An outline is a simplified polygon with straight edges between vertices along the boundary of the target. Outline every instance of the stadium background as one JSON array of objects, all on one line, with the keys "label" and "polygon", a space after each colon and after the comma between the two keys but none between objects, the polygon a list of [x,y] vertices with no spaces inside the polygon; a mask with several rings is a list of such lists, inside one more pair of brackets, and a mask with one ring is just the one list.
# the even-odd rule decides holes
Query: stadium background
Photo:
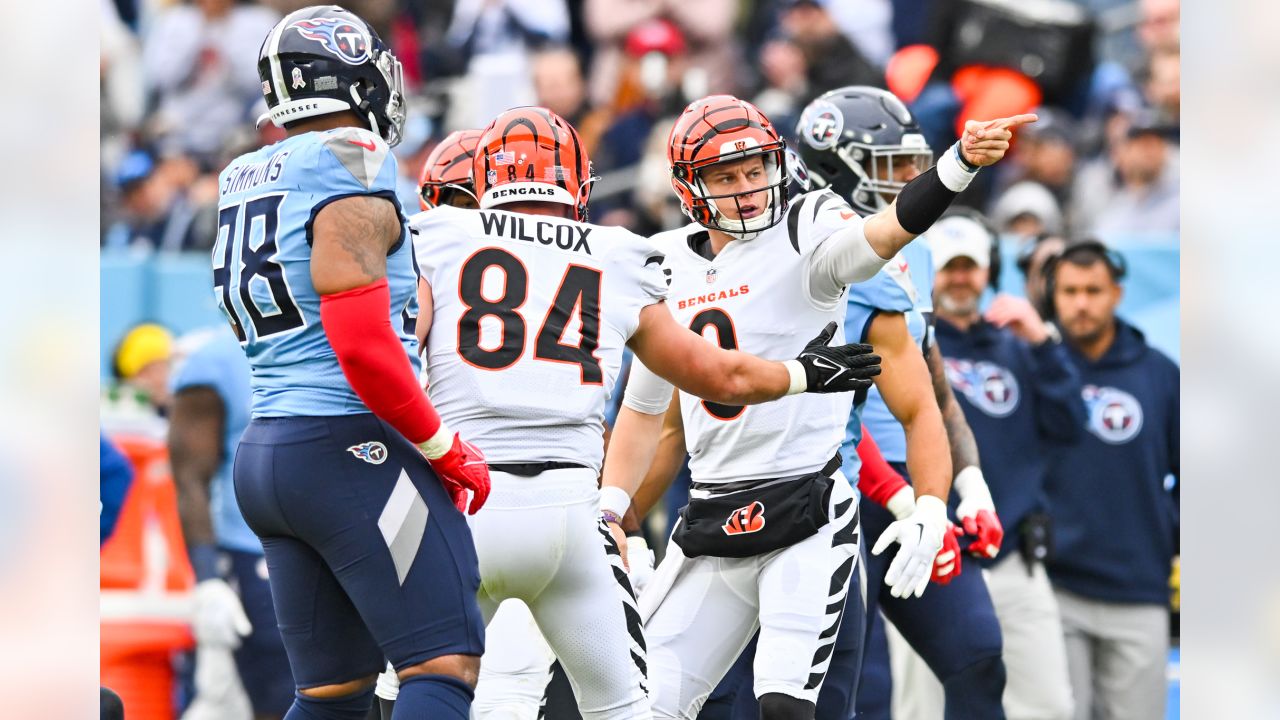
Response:
[{"label": "stadium background", "polygon": [[[688,100],[712,92],[729,92],[756,102],[790,138],[800,108],[826,89],[854,82],[888,86],[910,100],[936,151],[953,140],[956,119],[1040,107],[1044,120],[1001,167],[961,200],[988,213],[1002,233],[1000,290],[1022,295],[1022,278],[1013,262],[1033,230],[1101,238],[1129,260],[1123,315],[1175,360],[1179,357],[1178,139],[1180,50],[1178,0],[1027,0],[1014,9],[989,0],[755,0],[546,0],[534,3],[511,0],[368,0],[345,5],[370,20],[405,64],[411,95],[406,139],[398,148],[406,211],[416,210],[416,174],[432,145],[453,129],[482,126],[496,112],[512,104],[546,104],[580,127],[601,179],[592,196],[592,221],[651,233],[681,223],[665,174],[664,140],[671,121]],[[214,240],[218,172],[231,157],[283,136],[275,127],[254,128],[262,103],[254,64],[261,39],[278,17],[305,3],[283,0],[266,2],[103,0],[101,34],[101,372],[105,389],[116,385],[111,358],[124,333],[141,322],[159,322],[177,335],[222,324],[210,287],[208,254]],[[1131,201],[1130,179],[1156,160],[1129,152],[1134,127],[1163,139],[1157,177],[1145,203]],[[1178,712],[1175,682],[1170,715]]]}]

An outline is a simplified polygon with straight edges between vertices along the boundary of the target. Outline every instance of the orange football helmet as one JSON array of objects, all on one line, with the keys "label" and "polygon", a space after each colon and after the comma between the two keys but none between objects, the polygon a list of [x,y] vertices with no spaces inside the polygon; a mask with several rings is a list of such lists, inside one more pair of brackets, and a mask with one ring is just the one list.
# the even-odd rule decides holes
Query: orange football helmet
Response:
[{"label": "orange football helmet", "polygon": [[447,197],[454,192],[463,192],[476,199],[475,185],[472,178],[474,154],[482,131],[473,129],[456,131],[448,135],[433,149],[424,162],[420,175],[420,206],[425,211],[442,204],[450,204]]},{"label": "orange football helmet", "polygon": [[529,106],[509,109],[498,115],[481,134],[474,160],[474,178],[481,208],[491,208],[511,202],[538,201],[568,205],[574,209],[574,220],[587,221],[587,205],[591,186],[596,180],[586,150],[573,126],[554,112],[543,107]]},{"label": "orange football helmet", "polygon": [[[788,200],[785,143],[765,115],[750,103],[729,95],[713,95],[689,104],[674,124],[668,141],[668,155],[672,176],[671,183],[687,216],[705,227],[722,231],[741,239],[750,239],[781,221],[786,211]],[[763,156],[767,185],[750,191],[718,195],[711,194],[701,176],[702,171],[714,164],[737,161],[754,156]],[[729,219],[716,207],[715,200],[730,197],[739,203],[742,196],[762,191],[767,191],[767,207],[760,215],[745,219]]]}]

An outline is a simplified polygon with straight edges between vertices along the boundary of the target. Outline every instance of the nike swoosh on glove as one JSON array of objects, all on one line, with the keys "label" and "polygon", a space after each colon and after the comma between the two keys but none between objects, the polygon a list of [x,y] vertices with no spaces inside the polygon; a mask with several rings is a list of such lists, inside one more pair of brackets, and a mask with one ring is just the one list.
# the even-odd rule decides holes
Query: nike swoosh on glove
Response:
[{"label": "nike swoosh on glove", "polygon": [[898,542],[901,547],[891,563],[886,574],[885,581],[890,587],[892,597],[922,596],[931,577],[935,559],[943,545],[943,538],[948,526],[945,503],[935,496],[924,495],[916,499],[915,509],[907,518],[891,523],[880,536],[872,550],[873,554],[878,555],[885,551],[893,542]]},{"label": "nike swoosh on glove", "polygon": [[953,486],[961,499],[955,515],[961,522],[965,534],[976,538],[965,550],[978,557],[994,558],[999,553],[1004,534],[989,488],[980,470],[975,466],[970,466],[961,471],[955,478]]},{"label": "nike swoosh on glove", "polygon": [[931,579],[935,583],[943,585],[947,584],[962,573],[962,556],[958,538],[963,531],[950,522],[943,538],[943,546],[935,558]]},{"label": "nike swoosh on glove", "polygon": [[881,358],[873,352],[873,348],[870,344],[854,343],[838,346],[828,346],[838,325],[830,321],[819,335],[811,340],[796,359],[804,369],[806,384],[805,392],[820,393],[837,393],[869,389],[873,378],[881,373]]},{"label": "nike swoosh on glove", "polygon": [[199,645],[235,649],[241,645],[241,639],[249,635],[253,628],[243,608],[240,598],[227,582],[218,578],[203,580],[194,587],[194,616],[192,626],[194,636]]},{"label": "nike swoosh on glove", "polygon": [[[490,492],[490,477],[488,467],[483,455],[477,447],[463,440],[455,432],[450,448],[442,455],[436,458],[426,457],[458,509],[465,513],[474,514],[482,507]],[[471,494],[470,502],[468,506],[468,490]]]}]

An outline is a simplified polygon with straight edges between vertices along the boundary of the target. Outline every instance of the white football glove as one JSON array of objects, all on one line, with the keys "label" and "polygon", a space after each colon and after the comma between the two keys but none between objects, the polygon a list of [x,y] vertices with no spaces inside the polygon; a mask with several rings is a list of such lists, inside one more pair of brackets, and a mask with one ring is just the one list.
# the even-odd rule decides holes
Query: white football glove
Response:
[{"label": "white football glove", "polygon": [[963,469],[954,479],[953,487],[960,499],[956,514],[966,534],[976,538],[966,549],[975,556],[993,558],[998,554],[1003,540],[1004,532],[996,511],[991,493],[981,470],[975,466],[970,466]]},{"label": "white football glove", "polygon": [[629,566],[628,576],[634,592],[637,598],[649,583],[654,573],[654,554],[642,536],[628,536],[627,541],[627,554]]},{"label": "white football glove", "polygon": [[935,559],[943,545],[943,537],[948,525],[946,504],[936,496],[924,495],[916,498],[914,510],[905,518],[891,523],[880,536],[872,550],[873,555],[879,555],[895,541],[901,545],[886,574],[885,581],[890,587],[892,596],[902,598],[922,595],[930,580]]},{"label": "white football glove", "polygon": [[198,645],[234,649],[239,647],[243,638],[252,633],[252,626],[235,591],[222,579],[214,578],[199,582],[194,589],[194,604],[193,633]]},{"label": "white football glove", "polygon": [[201,644],[196,649],[195,696],[182,716],[182,720],[251,720],[253,713],[251,703],[240,681],[232,651],[229,647]]}]

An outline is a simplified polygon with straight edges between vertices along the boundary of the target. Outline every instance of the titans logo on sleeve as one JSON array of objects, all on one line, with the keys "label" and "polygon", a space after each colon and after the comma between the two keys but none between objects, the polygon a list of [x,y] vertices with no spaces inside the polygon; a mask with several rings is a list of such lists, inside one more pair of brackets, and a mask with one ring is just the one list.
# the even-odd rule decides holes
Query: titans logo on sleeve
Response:
[{"label": "titans logo on sleeve", "polygon": [[1142,406],[1134,396],[1118,388],[1087,385],[1083,389],[1083,397],[1088,415],[1088,429],[1103,441],[1112,444],[1123,444],[1133,439],[1141,429],[1143,422]]},{"label": "titans logo on sleeve", "polygon": [[970,403],[988,415],[994,417],[1005,417],[1013,413],[1017,408],[1020,395],[1018,383],[1013,373],[1006,368],[986,361],[973,362],[966,360],[946,358],[944,363],[947,379],[955,391],[963,394]]}]

